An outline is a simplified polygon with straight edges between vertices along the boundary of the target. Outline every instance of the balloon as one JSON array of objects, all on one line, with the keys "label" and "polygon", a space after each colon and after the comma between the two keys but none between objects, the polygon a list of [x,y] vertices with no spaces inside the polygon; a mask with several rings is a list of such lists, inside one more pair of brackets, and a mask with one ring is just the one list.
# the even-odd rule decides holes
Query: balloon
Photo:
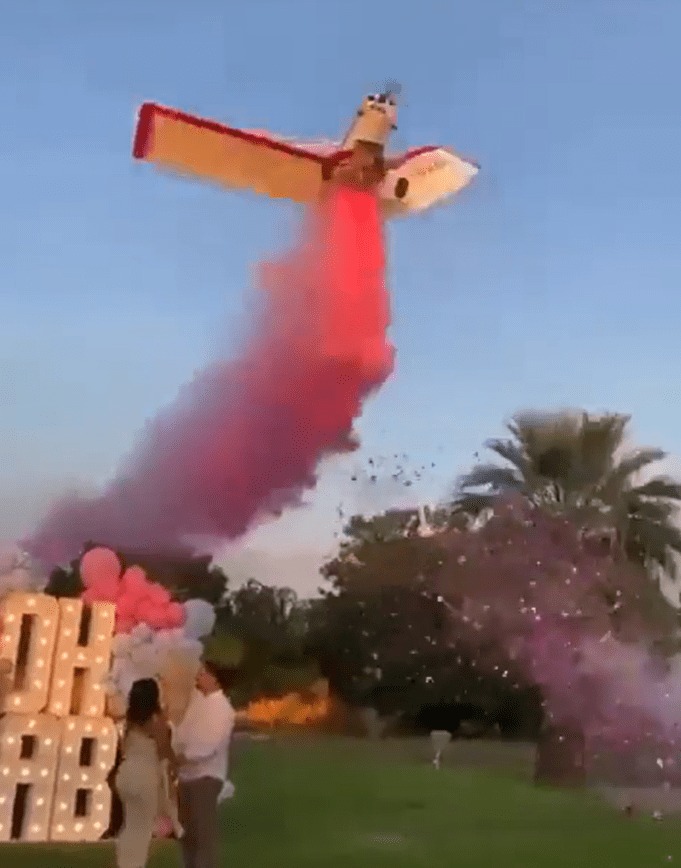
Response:
[{"label": "balloon", "polygon": [[151,643],[147,643],[134,648],[129,655],[129,660],[132,667],[140,674],[139,677],[153,677],[157,672],[159,661],[156,651]]},{"label": "balloon", "polygon": [[187,640],[183,646],[187,653],[195,655],[200,658],[202,654],[204,649],[202,643],[198,640]]},{"label": "balloon", "polygon": [[168,615],[167,610],[158,608],[152,603],[150,603],[148,611],[145,612],[145,620],[152,629],[156,630],[162,629],[167,626]]},{"label": "balloon", "polygon": [[153,622],[157,613],[157,608],[145,598],[139,601],[136,612],[136,617],[142,622],[150,628],[152,627],[152,620]]},{"label": "balloon", "polygon": [[120,633],[129,633],[134,627],[136,623],[134,619],[116,618],[116,630]]},{"label": "balloon", "polygon": [[80,598],[87,604],[91,604],[98,601],[107,602],[117,602],[117,588],[111,585],[93,584],[85,589]]},{"label": "balloon", "polygon": [[[147,641],[154,631],[181,628],[186,620],[185,610],[180,604],[172,601],[170,592],[163,586],[149,580],[144,569],[136,565],[127,568],[121,577],[121,564],[114,552],[105,548],[94,548],[81,557],[80,569],[85,589],[82,595],[83,601],[89,604],[99,601],[108,601],[116,603],[116,632],[125,634],[134,632],[136,641]],[[143,632],[136,631],[137,625],[143,626]]]},{"label": "balloon", "polygon": [[161,607],[166,607],[171,601],[170,593],[162,586],[158,584],[153,584],[148,587],[147,592],[147,599],[155,605]]},{"label": "balloon", "polygon": [[116,614],[117,618],[121,619],[134,621],[137,605],[134,599],[125,597],[117,599],[116,603]]},{"label": "balloon", "polygon": [[120,720],[125,717],[127,704],[126,695],[125,696],[120,692],[116,690],[107,694],[106,703],[106,709],[107,715],[111,717],[115,720]]},{"label": "balloon", "polygon": [[137,623],[131,633],[131,640],[133,644],[139,644],[151,641],[153,636],[153,632],[147,624],[143,623]]},{"label": "balloon", "polygon": [[121,564],[115,553],[110,549],[99,547],[90,550],[83,555],[80,561],[80,574],[82,582],[86,588],[96,585],[110,587],[117,587],[121,571]]},{"label": "balloon", "polygon": [[132,644],[130,634],[118,634],[113,637],[112,650],[114,657],[121,656],[127,654]]},{"label": "balloon", "polygon": [[[169,627],[182,628],[186,620],[186,612],[185,608],[182,604],[175,602],[170,602],[166,609],[166,623]],[[184,631],[180,630],[181,634],[184,635]]]},{"label": "balloon", "polygon": [[149,581],[143,569],[134,565],[125,571],[118,588],[117,609],[118,617],[127,624],[131,621],[144,624],[153,630],[164,629],[179,626],[184,622],[184,613],[177,608],[179,604],[173,603],[169,591],[160,584]]},{"label": "balloon", "polygon": [[156,631],[154,640],[158,647],[161,647],[167,650],[177,641],[175,637],[175,630],[173,629],[163,628]]},{"label": "balloon", "polygon": [[91,605],[99,600],[98,594],[91,588],[88,588],[83,591],[81,595],[81,599],[85,605]]},{"label": "balloon", "polygon": [[138,596],[142,596],[146,591],[148,584],[148,580],[144,571],[140,566],[132,566],[127,569],[121,578],[120,586],[120,591],[123,595]]},{"label": "balloon", "polygon": [[215,624],[216,617],[214,609],[208,602],[201,599],[190,599],[184,605],[184,609],[186,618],[184,628],[185,635],[190,638],[197,640],[209,635],[212,631]]}]

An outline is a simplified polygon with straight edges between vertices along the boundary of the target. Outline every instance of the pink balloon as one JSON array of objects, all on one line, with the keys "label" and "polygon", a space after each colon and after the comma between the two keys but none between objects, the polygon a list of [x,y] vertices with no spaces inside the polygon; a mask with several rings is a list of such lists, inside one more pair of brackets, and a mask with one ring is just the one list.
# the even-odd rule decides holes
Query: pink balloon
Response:
[{"label": "pink balloon", "polygon": [[136,617],[139,622],[142,622],[152,626],[152,622],[156,621],[156,617],[158,610],[154,605],[147,600],[143,600],[138,605],[136,611]]},{"label": "pink balloon", "polygon": [[134,617],[136,609],[136,604],[133,598],[125,596],[120,596],[116,602],[116,613],[118,617],[125,619],[134,620]]},{"label": "pink balloon", "polygon": [[111,586],[118,583],[121,570],[121,564],[115,553],[109,549],[100,547],[92,549],[84,554],[80,561],[79,570],[82,582],[86,588],[97,585]]},{"label": "pink balloon", "polygon": [[160,630],[167,629],[167,617],[166,610],[155,608],[153,612],[148,615],[146,619],[148,626],[155,630]]},{"label": "pink balloon", "polygon": [[[89,573],[91,582],[83,594],[83,599],[89,602],[99,600],[110,600],[116,603],[116,632],[130,632],[137,624],[144,623],[153,630],[172,629],[182,626],[185,622],[186,615],[183,605],[172,601],[171,593],[162,585],[149,580],[144,570],[138,566],[130,566],[119,579],[120,565],[116,559],[118,566],[115,583],[111,581],[113,570],[109,569],[107,581],[102,579],[102,573]],[[97,558],[91,558],[89,564],[90,571],[97,563]],[[101,548],[99,558],[102,552],[114,554]]]},{"label": "pink balloon", "polygon": [[163,623],[159,629],[174,629],[178,627],[181,627],[184,621],[184,610],[181,605],[174,603],[169,603],[163,610]]},{"label": "pink balloon", "polygon": [[120,619],[117,615],[116,620],[116,633],[130,633],[135,626],[135,622],[133,619],[121,618]]},{"label": "pink balloon", "polygon": [[88,605],[98,602],[116,602],[115,595],[108,592],[97,587],[92,588],[87,588],[81,595],[82,602]]},{"label": "pink balloon", "polygon": [[182,604],[175,602],[171,602],[167,608],[167,629],[173,629],[181,627],[184,625],[186,618],[186,612]]},{"label": "pink balloon", "polygon": [[145,571],[138,565],[127,568],[121,579],[121,593],[126,595],[129,594],[139,597],[145,594],[149,583],[148,582]]},{"label": "pink balloon", "polygon": [[115,602],[117,601],[119,593],[119,588],[118,583],[112,584],[102,584],[98,583],[86,589],[86,592],[90,592],[96,600],[102,601]]},{"label": "pink balloon", "polygon": [[150,584],[147,590],[147,596],[150,602],[157,606],[164,608],[170,604],[171,598],[169,593],[166,588],[159,584]]}]

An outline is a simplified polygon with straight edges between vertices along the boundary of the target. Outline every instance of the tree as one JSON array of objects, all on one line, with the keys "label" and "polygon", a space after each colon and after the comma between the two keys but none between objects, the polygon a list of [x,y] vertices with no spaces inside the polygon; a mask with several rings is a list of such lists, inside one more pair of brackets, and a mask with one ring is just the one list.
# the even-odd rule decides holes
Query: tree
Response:
[{"label": "tree", "polygon": [[82,594],[84,588],[79,575],[77,567],[77,562],[74,562],[69,569],[57,567],[51,573],[47,584],[45,588],[45,593],[54,597],[77,598]]},{"label": "tree", "polygon": [[231,643],[237,642],[242,650],[239,668],[241,675],[236,696],[236,701],[242,704],[254,698],[279,696],[306,688],[320,676],[316,661],[307,653],[306,640],[308,620],[308,604],[299,601],[293,589],[270,586],[251,579],[228,595],[218,612],[216,634],[231,636]]},{"label": "tree", "polygon": [[[339,555],[321,569],[331,588],[310,612],[310,651],[318,657],[335,693],[353,705],[372,706],[385,715],[399,715],[406,721],[439,719],[438,728],[455,728],[461,718],[477,716],[491,721],[502,715],[512,699],[509,685],[497,671],[481,675],[476,667],[479,648],[453,636],[447,613],[432,588],[446,556],[438,541],[438,534],[425,533],[416,510],[400,510],[369,518],[357,516],[349,521]],[[426,517],[430,531],[446,526],[447,514]]]},{"label": "tree", "polygon": [[505,665],[503,676],[519,687],[523,680],[541,687],[548,726],[538,757],[538,777],[561,782],[580,778],[566,771],[564,749],[568,740],[574,768],[583,767],[584,737],[609,735],[612,743],[638,743],[650,731],[671,739],[672,731],[667,686],[656,677],[655,643],[678,633],[676,612],[652,589],[645,570],[618,552],[602,548],[568,519],[530,503],[528,497],[497,498],[491,518],[480,528],[445,533],[439,541],[447,553],[437,585],[451,621],[452,634],[479,643],[479,669],[497,671]]},{"label": "tree", "polygon": [[[393,509],[373,516],[355,515],[350,518],[344,530],[344,539],[341,545],[341,555],[354,550],[359,543],[381,543],[404,539],[426,538],[432,535],[432,531],[438,531],[458,523],[450,510],[443,508],[434,509],[427,507],[423,509]],[[326,578],[337,580],[338,576],[333,575],[333,562],[322,570]]]},{"label": "tree", "polygon": [[250,579],[228,595],[218,615],[220,623],[233,634],[245,640],[261,642],[272,650],[275,655],[286,651],[297,636],[294,632],[295,615],[299,602],[296,594],[292,589],[265,585],[254,579]]},{"label": "tree", "polygon": [[681,553],[681,531],[673,521],[681,500],[681,485],[666,477],[655,476],[641,483],[640,478],[667,454],[662,449],[644,448],[624,452],[624,443],[631,417],[619,414],[561,413],[524,413],[516,415],[508,425],[511,438],[490,440],[485,445],[505,463],[481,463],[458,481],[453,505],[456,511],[476,514],[490,507],[500,494],[519,493],[537,506],[569,516],[581,527],[610,537],[629,558],[648,567],[659,566],[674,575],[670,552]]}]

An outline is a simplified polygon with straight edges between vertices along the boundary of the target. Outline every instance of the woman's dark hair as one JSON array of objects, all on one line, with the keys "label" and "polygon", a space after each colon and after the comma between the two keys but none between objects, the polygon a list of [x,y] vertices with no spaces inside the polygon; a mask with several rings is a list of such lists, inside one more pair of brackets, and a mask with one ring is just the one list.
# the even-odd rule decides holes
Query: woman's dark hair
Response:
[{"label": "woman's dark hair", "polygon": [[152,678],[144,678],[134,682],[129,694],[126,718],[127,725],[142,726],[148,722],[154,715],[160,712],[160,691],[158,683]]},{"label": "woman's dark hair", "polygon": [[228,667],[211,660],[202,660],[203,668],[215,678],[219,685],[221,690],[226,693],[232,688],[237,679],[238,670],[233,667]]}]

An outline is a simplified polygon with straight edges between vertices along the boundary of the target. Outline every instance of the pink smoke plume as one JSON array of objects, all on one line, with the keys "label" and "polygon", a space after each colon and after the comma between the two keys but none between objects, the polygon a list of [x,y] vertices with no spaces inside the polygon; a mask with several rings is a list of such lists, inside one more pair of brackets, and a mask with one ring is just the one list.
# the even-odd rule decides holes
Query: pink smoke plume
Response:
[{"label": "pink smoke plume", "polygon": [[468,639],[472,647],[487,648],[488,659],[479,660],[492,672],[501,672],[515,688],[522,682],[540,686],[548,720],[577,723],[589,739],[620,748],[653,740],[669,746],[679,742],[678,722],[681,706],[680,657],[669,659],[654,651],[656,644],[677,634],[677,615],[664,601],[643,569],[611,554],[600,537],[585,537],[576,526],[562,517],[549,515],[520,500],[499,501],[490,520],[477,530],[453,531],[444,537],[446,557],[438,584],[457,636]]},{"label": "pink smoke plume", "polygon": [[316,466],[325,455],[354,451],[353,421],[360,415],[364,399],[385,381],[393,367],[393,350],[386,337],[390,314],[385,282],[382,223],[376,198],[367,192],[342,187],[309,214],[299,245],[286,257],[261,267],[262,306],[251,343],[236,361],[216,363],[199,373],[180,393],[176,402],[153,421],[115,479],[94,499],[71,498],[55,503],[35,533],[24,545],[33,556],[54,564],[75,556],[89,540],[124,549],[162,549],[176,546],[185,537],[206,537],[216,541],[238,538],[259,518],[278,514],[286,507],[298,504],[304,491],[316,485]]}]

